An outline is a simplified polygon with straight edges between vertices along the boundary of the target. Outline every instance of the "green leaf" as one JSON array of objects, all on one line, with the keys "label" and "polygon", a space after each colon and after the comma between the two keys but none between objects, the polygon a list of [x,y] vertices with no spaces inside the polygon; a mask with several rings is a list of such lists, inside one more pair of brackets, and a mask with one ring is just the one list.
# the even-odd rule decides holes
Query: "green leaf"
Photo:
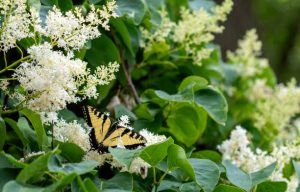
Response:
[{"label": "green leaf", "polygon": [[215,188],[213,192],[243,192],[245,191],[241,189],[233,186],[221,184],[219,185]]},{"label": "green leaf", "polygon": [[147,103],[141,103],[143,104],[139,104],[134,110],[134,112],[138,117],[139,119],[143,119],[151,121],[155,120],[154,119],[154,117],[160,109],[160,108],[152,106],[151,104]]},{"label": "green leaf", "polygon": [[72,9],[73,8],[73,4],[72,0],[65,0],[61,1],[63,0],[58,0],[58,4],[59,8],[63,11],[68,11]]},{"label": "green leaf", "polygon": [[231,161],[226,160],[222,162],[226,169],[226,175],[230,182],[235,185],[241,188],[247,190],[245,191],[250,191],[251,187],[252,187],[252,183],[251,179],[249,175],[245,173],[230,162]]},{"label": "green leaf", "polygon": [[181,83],[178,89],[179,92],[180,90],[180,92],[192,85],[194,91],[198,91],[198,90],[203,88],[207,86],[208,85],[208,81],[205,79],[201,77],[197,76],[188,76],[190,77],[186,77]]},{"label": "green leaf", "polygon": [[99,192],[99,189],[98,188],[93,181],[89,178],[85,178],[84,183],[84,184],[86,188],[89,192]]},{"label": "green leaf", "polygon": [[198,10],[202,8],[204,8],[206,10],[212,10],[210,9],[214,7],[216,3],[214,1],[206,0],[190,0],[189,3],[191,9],[194,10]]},{"label": "green leaf", "polygon": [[189,183],[184,183],[179,187],[179,191],[182,192],[186,192],[197,191],[201,191],[201,187],[195,182],[187,182]]},{"label": "green leaf", "polygon": [[85,59],[86,59],[90,66],[91,66],[94,68],[95,68],[100,65],[106,65],[110,62],[114,61],[118,61],[120,60],[119,57],[118,49],[117,48],[111,39],[106,36],[107,35],[102,34],[101,37],[98,38],[93,40],[91,49],[87,50]]},{"label": "green leaf", "polygon": [[0,117],[0,136],[1,134],[0,141],[0,150],[1,152],[5,143],[6,135],[6,128],[4,120]]},{"label": "green leaf", "polygon": [[145,103],[147,102],[151,102],[158,105],[162,107],[163,106],[167,104],[167,100],[166,102],[165,100],[161,98],[156,95],[155,90],[151,89],[147,89],[146,92],[145,90],[141,96],[141,102]]},{"label": "green leaf", "polygon": [[207,114],[203,109],[189,104],[183,103],[178,103],[172,107],[171,111],[167,118],[167,124],[169,128],[168,130],[179,142],[184,143],[187,147],[191,146],[196,142],[197,142],[199,138],[205,129],[206,128]]},{"label": "green leaf", "polygon": [[276,182],[266,181],[268,182],[264,182],[258,185],[256,189],[256,192],[286,192],[287,188],[287,183],[285,182]]},{"label": "green leaf", "polygon": [[13,180],[14,181],[9,181],[3,188],[3,192],[13,192],[11,191],[16,192],[43,192],[45,188],[31,185],[28,185],[22,184],[18,182]]},{"label": "green leaf", "polygon": [[41,3],[40,0],[27,0],[27,4],[30,8],[31,7],[35,8],[35,10],[39,11],[41,7]]},{"label": "green leaf", "polygon": [[133,113],[123,105],[121,104],[117,105],[114,108],[115,114],[115,118],[119,118],[123,115],[127,115],[131,120],[137,120],[137,118],[134,113]]},{"label": "green leaf", "polygon": [[30,126],[26,118],[24,117],[20,117],[18,120],[17,125],[19,128],[19,129],[23,134],[30,147],[30,148],[33,152],[34,150],[36,151],[38,150],[37,143],[37,136],[35,132]]},{"label": "green leaf", "polygon": [[63,163],[64,159],[57,155],[50,157],[47,164],[48,164],[48,167],[49,171],[67,174],[71,173],[75,173],[79,175],[81,175],[87,173],[91,171],[96,167],[98,166],[98,162],[91,160],[81,161],[83,162],[77,163]]},{"label": "green leaf", "polygon": [[183,148],[175,144],[171,144],[168,149],[168,153],[167,162],[169,170],[174,170],[178,168],[179,168],[183,171],[191,178],[194,180],[195,180],[195,174],[193,169],[191,165],[186,156],[185,152]]},{"label": "green leaf", "polygon": [[73,143],[66,143],[57,141],[57,143],[58,147],[61,151],[60,155],[67,159],[70,162],[80,162],[85,153],[83,149],[77,145]]},{"label": "green leaf", "polygon": [[76,177],[76,173],[72,173],[70,174],[62,176],[59,180],[58,180],[49,186],[45,188],[46,189],[42,191],[44,192],[47,192],[60,191],[60,189],[66,188],[74,179]]},{"label": "green leaf", "polygon": [[0,154],[0,168],[22,168],[26,167],[26,164],[18,160],[11,155],[9,154],[7,154],[3,151],[1,151]]},{"label": "green leaf", "polygon": [[47,6],[52,6],[56,5],[57,7],[58,3],[57,1],[59,0],[41,0],[41,3]]},{"label": "green leaf", "polygon": [[74,112],[70,110],[66,109],[62,109],[64,110],[61,110],[58,112],[58,116],[59,118],[63,118],[66,122],[79,121],[77,122],[83,121],[85,124],[85,120],[81,118],[78,118]]},{"label": "green leaf", "polygon": [[228,105],[226,100],[222,93],[211,87],[209,88],[202,89],[196,92],[195,93],[195,100],[196,104],[204,108],[208,113],[210,117],[220,124],[225,125],[225,124],[227,117]]},{"label": "green leaf", "polygon": [[202,187],[205,192],[212,192],[219,180],[220,176],[220,172],[218,166],[213,162],[209,160],[201,159],[197,159],[191,158],[189,160],[195,172],[195,174],[196,182]]},{"label": "green leaf", "polygon": [[272,173],[275,169],[277,163],[275,162],[266,167],[256,172],[250,174],[250,175],[252,182],[252,187],[261,183],[267,180],[268,178]]},{"label": "green leaf", "polygon": [[27,147],[28,145],[28,141],[25,136],[23,132],[22,132],[17,124],[17,122],[12,119],[8,118],[6,118],[4,119],[7,124],[12,128],[17,135],[18,137],[21,141],[24,147]]},{"label": "green leaf", "polygon": [[102,192],[132,192],[133,190],[133,180],[132,175],[131,175],[128,173],[119,173],[111,179],[103,182],[102,187]]},{"label": "green leaf", "polygon": [[220,154],[218,152],[210,150],[201,150],[203,151],[199,151],[192,153],[191,158],[206,159],[208,159],[217,163],[221,162],[222,158]]},{"label": "green leaf", "polygon": [[296,174],[298,179],[300,180],[300,163],[296,162],[297,161],[292,161]]},{"label": "green leaf", "polygon": [[168,0],[166,1],[167,7],[167,9],[169,13],[171,19],[176,21],[180,18],[181,14],[180,10],[183,8],[188,8],[188,0]]},{"label": "green leaf", "polygon": [[173,140],[170,136],[168,139],[162,142],[145,147],[141,152],[140,157],[152,166],[154,166],[156,165],[166,157],[168,152],[168,147],[175,142]]},{"label": "green leaf", "polygon": [[3,188],[6,183],[11,180],[14,180],[19,171],[19,169],[9,168],[0,168],[0,191],[3,191]]},{"label": "green leaf", "polygon": [[116,2],[118,7],[116,11],[116,13],[120,16],[126,16],[132,19],[136,25],[140,24],[145,14],[145,6],[142,0],[117,0]]},{"label": "green leaf", "polygon": [[169,101],[180,102],[192,102],[194,99],[194,95],[192,91],[193,90],[184,90],[186,91],[178,94],[171,95],[165,92],[160,90],[156,90],[156,91],[153,92],[157,95],[156,96],[162,99],[171,102]]},{"label": "green leaf", "polygon": [[176,191],[175,189],[179,188],[182,184],[181,182],[169,180],[163,180],[158,187],[157,191],[163,191],[173,189],[175,190]]},{"label": "green leaf", "polygon": [[32,125],[37,135],[38,140],[39,148],[42,149],[48,146],[48,139],[46,134],[39,114],[31,110],[27,109],[23,109],[23,110],[19,111],[28,118]]},{"label": "green leaf", "polygon": [[126,165],[127,169],[128,167],[129,169],[132,162],[135,158],[139,157],[141,151],[140,149],[132,150],[117,148],[109,148],[109,151],[114,157],[117,161],[125,165]]},{"label": "green leaf", "polygon": [[148,49],[145,50],[143,56],[144,54],[144,61],[150,61],[146,63],[150,65],[163,65],[168,68],[171,69],[177,68],[178,67],[168,60],[156,60],[162,58],[168,53],[170,49],[170,45],[166,42],[160,41],[162,42],[153,42]]},{"label": "green leaf", "polygon": [[[298,183],[299,183],[300,179],[300,163],[297,162],[293,160],[292,162],[293,164],[294,170],[295,168],[296,175],[298,179]],[[297,192],[299,192],[300,190],[300,184],[298,184],[297,190]]]},{"label": "green leaf", "polygon": [[120,18],[114,18],[110,20],[110,23],[119,35],[120,35],[123,42],[132,55],[134,55],[133,48],[132,50],[130,35],[126,25],[124,23]]},{"label": "green leaf", "polygon": [[44,155],[40,156],[30,164],[23,169],[22,170],[18,175],[16,179],[16,181],[21,183],[25,183],[34,176],[41,174],[43,174],[47,169],[47,164],[49,159],[53,154],[57,152],[57,150],[53,150],[55,151],[51,151]]}]

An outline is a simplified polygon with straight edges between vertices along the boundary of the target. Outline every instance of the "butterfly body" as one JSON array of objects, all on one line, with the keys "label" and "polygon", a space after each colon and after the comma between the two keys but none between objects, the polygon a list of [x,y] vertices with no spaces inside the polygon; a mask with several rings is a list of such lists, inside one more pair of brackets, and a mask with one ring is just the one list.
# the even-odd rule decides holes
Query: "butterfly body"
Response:
[{"label": "butterfly body", "polygon": [[111,119],[107,115],[93,107],[87,105],[84,109],[88,125],[92,127],[90,134],[90,141],[92,150],[96,150],[100,153],[104,153],[107,152],[109,147],[116,147],[121,145],[128,149],[134,149],[140,146],[144,146],[147,140],[142,136],[126,127],[120,126],[117,122],[112,124]]}]

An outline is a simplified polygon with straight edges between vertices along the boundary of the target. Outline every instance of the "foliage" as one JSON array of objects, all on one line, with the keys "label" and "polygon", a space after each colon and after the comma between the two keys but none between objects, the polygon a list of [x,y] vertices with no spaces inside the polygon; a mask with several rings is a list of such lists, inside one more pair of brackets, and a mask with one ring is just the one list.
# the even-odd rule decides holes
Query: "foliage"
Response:
[{"label": "foliage", "polygon": [[[31,0],[2,0],[0,7],[0,49],[1,53],[0,86],[1,91],[0,144],[0,191],[177,191],[230,192],[253,191],[260,192],[277,191],[297,191],[299,175],[299,142],[283,143],[284,139],[294,139],[298,136],[299,122],[297,118],[300,103],[299,90],[294,79],[286,86],[277,84],[276,79],[266,59],[260,57],[261,45],[254,29],[250,30],[239,43],[239,48],[234,52],[229,52],[226,60],[222,58],[219,47],[213,43],[214,35],[223,31],[222,23],[231,10],[233,1],[226,0],[220,5],[204,0],[190,1],[166,0],[162,1],[138,0],[103,1],[97,0],[81,1]],[[115,148],[109,148],[107,153],[100,153],[91,149],[89,130],[79,109],[83,105],[92,105],[104,111],[109,111],[119,125],[138,131],[147,141],[144,147],[131,150],[123,148],[122,143]],[[236,125],[243,125],[232,132],[230,140],[225,140]],[[246,130],[252,135],[252,141],[246,136]]]}]

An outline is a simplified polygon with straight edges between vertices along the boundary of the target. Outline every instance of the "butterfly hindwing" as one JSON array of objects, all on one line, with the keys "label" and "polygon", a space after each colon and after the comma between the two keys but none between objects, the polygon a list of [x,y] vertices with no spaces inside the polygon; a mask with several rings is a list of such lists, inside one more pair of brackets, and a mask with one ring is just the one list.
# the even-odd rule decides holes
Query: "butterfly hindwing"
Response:
[{"label": "butterfly hindwing", "polygon": [[115,147],[119,144],[124,146],[126,148],[131,149],[135,148],[139,146],[143,146],[146,142],[145,138],[139,134],[127,128],[114,124],[112,128],[112,130],[113,130],[109,136],[104,139],[103,144],[103,145],[111,147]]},{"label": "butterfly hindwing", "polygon": [[133,149],[139,146],[143,146],[146,142],[145,138],[139,134],[125,127],[120,126],[116,123],[112,124],[112,123],[109,117],[95,108],[90,106],[85,106],[84,111],[86,116],[87,122],[92,128],[90,135],[90,140],[92,148],[97,150],[100,152],[107,152],[108,147],[117,147],[118,145],[122,145],[128,149]]}]

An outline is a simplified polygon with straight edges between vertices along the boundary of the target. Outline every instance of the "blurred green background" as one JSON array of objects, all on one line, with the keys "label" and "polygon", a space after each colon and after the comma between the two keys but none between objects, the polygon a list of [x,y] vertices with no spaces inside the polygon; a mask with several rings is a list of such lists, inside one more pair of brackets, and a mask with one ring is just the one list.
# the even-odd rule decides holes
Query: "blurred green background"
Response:
[{"label": "blurred green background", "polygon": [[[267,57],[277,76],[279,82],[285,82],[294,77],[300,82],[300,0],[234,0],[234,7],[225,25],[225,30],[223,34],[217,36],[216,42],[220,44],[222,48],[223,55],[225,58],[227,50],[234,50],[237,46],[237,40],[242,38],[247,30],[253,28],[257,28],[260,40],[263,42],[263,57]],[[218,3],[223,1],[221,0],[217,0]]]}]

